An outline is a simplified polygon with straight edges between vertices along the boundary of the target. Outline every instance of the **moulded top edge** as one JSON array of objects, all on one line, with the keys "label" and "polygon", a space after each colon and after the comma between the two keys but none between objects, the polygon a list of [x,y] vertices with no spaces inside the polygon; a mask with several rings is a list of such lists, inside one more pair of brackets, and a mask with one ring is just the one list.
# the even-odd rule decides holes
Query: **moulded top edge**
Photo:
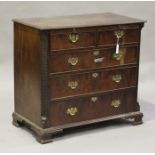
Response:
[{"label": "moulded top edge", "polygon": [[147,21],[139,19],[124,16],[112,13],[96,13],[94,14],[88,14],[78,15],[60,16],[50,17],[34,18],[16,19],[12,20],[15,22],[38,29],[42,30],[57,29],[73,28],[88,27],[102,26],[111,25],[126,24],[139,23],[143,23]]}]

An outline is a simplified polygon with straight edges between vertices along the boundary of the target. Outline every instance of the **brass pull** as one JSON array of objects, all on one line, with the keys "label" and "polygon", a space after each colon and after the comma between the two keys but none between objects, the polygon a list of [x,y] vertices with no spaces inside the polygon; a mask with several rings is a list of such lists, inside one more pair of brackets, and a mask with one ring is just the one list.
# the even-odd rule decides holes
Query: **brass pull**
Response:
[{"label": "brass pull", "polygon": [[94,56],[98,56],[100,53],[100,51],[99,50],[95,50],[93,53]]},{"label": "brass pull", "polygon": [[122,78],[121,74],[116,74],[118,75],[113,75],[112,78],[113,81],[117,83],[119,83],[122,79]]},{"label": "brass pull", "polygon": [[68,83],[68,87],[72,88],[70,89],[74,89],[78,86],[78,82],[76,81],[69,81]]},{"label": "brass pull", "polygon": [[72,116],[76,115],[76,114],[78,110],[76,107],[70,107],[72,108],[68,108],[66,112],[68,115]]},{"label": "brass pull", "polygon": [[119,100],[113,100],[111,104],[111,106],[115,107],[113,108],[117,108],[121,105],[121,101]]},{"label": "brass pull", "polygon": [[69,33],[69,39],[72,43],[76,43],[79,39],[79,34],[75,33],[71,33],[70,35]]},{"label": "brass pull", "polygon": [[92,76],[94,78],[96,78],[100,75],[97,73],[93,73]]},{"label": "brass pull", "polygon": [[114,34],[115,35],[117,40],[116,45],[116,52],[114,53],[119,54],[119,41],[123,36],[124,35],[124,31],[115,31]]},{"label": "brass pull", "polygon": [[75,65],[78,63],[78,58],[76,57],[69,57],[68,59],[68,63],[69,63],[74,66]]},{"label": "brass pull", "polygon": [[122,54],[118,53],[119,54],[114,53],[113,56],[114,59],[118,61],[120,61],[122,56]]},{"label": "brass pull", "polygon": [[122,38],[124,34],[124,31],[120,31],[122,30],[118,31],[115,31],[114,34],[118,40],[119,39]]},{"label": "brass pull", "polygon": [[98,97],[91,97],[91,101],[95,103],[98,99]]}]

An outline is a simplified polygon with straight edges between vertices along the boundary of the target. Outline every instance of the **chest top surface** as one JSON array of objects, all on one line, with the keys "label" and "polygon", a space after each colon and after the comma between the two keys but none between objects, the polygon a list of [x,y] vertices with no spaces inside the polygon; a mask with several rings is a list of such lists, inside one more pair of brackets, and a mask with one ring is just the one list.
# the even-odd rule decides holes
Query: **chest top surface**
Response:
[{"label": "chest top surface", "polygon": [[19,19],[15,19],[12,21],[16,22],[38,29],[42,30],[55,29],[59,29],[79,27],[87,27],[104,26],[122,24],[142,23],[143,23],[146,21],[138,19],[115,14],[113,13],[97,13],[95,14],[76,15],[64,16],[51,17],[41,18],[35,18]]}]

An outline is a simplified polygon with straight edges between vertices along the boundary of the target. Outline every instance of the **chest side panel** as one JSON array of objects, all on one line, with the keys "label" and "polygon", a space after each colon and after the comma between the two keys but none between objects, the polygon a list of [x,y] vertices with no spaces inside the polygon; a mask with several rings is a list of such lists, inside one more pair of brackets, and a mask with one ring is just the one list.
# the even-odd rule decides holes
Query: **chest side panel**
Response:
[{"label": "chest side panel", "polygon": [[40,32],[34,29],[17,23],[14,23],[14,74],[15,94],[15,112],[35,123],[40,126],[41,105],[41,47],[40,49],[41,43],[39,33]]}]

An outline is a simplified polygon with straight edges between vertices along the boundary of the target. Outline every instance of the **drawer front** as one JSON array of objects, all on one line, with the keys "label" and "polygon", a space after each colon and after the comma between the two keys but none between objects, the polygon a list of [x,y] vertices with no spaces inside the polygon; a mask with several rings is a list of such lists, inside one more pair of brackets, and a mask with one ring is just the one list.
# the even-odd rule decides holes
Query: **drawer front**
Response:
[{"label": "drawer front", "polygon": [[131,89],[127,89],[111,93],[107,93],[103,94],[90,96],[79,98],[74,99],[70,99],[62,101],[56,101],[51,103],[49,110],[50,117],[50,122],[49,126],[54,126],[61,125],[83,121],[89,120],[102,117],[112,116],[125,113],[137,111],[139,110],[139,108],[136,101],[136,88],[129,88]]},{"label": "drawer front", "polygon": [[90,47],[94,47],[96,43],[95,40],[96,36],[95,38],[95,33],[94,31],[84,32],[79,32],[75,33],[66,31],[67,32],[61,32],[61,31],[56,33],[52,32],[54,33],[51,32],[50,39],[50,49],[53,50],[59,50],[72,49],[81,48]]},{"label": "drawer front", "polygon": [[119,43],[121,44],[132,43],[139,43],[140,41],[140,30],[138,29],[128,29],[124,30],[120,30],[118,31],[113,30],[99,31],[99,40],[98,45],[102,45],[105,46],[103,45],[109,46],[107,45],[112,45],[116,44],[117,40],[117,38],[116,34],[120,32],[122,33],[122,34],[119,39]]},{"label": "drawer front", "polygon": [[120,50],[120,56],[119,54],[116,58],[115,55],[115,48],[102,49],[98,50],[82,51],[77,51],[62,53],[64,54],[59,53],[51,54],[49,62],[50,70],[51,73],[61,72],[77,70],[83,70],[92,69],[109,67],[121,65],[132,64],[136,64],[138,59],[137,60],[139,52],[138,51],[138,46],[131,46],[129,47],[121,47]]},{"label": "drawer front", "polygon": [[106,91],[116,89],[123,88],[136,85],[137,69],[138,68],[135,67],[131,68],[126,68],[122,69],[110,70],[94,72],[85,73],[73,74],[68,74],[61,76],[51,76],[50,81],[50,95],[52,99],[70,96],[79,95],[87,93],[97,92],[102,91]]}]

